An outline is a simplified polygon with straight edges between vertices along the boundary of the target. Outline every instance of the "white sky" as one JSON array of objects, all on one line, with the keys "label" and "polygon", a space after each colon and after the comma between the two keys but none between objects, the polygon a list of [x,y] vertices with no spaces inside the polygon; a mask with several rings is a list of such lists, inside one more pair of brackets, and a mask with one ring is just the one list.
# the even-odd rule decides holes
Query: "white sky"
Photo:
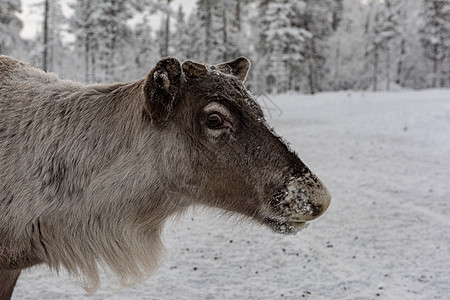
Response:
[{"label": "white sky", "polygon": [[[24,25],[20,35],[24,38],[31,38],[35,36],[38,31],[42,29],[43,11],[43,5],[38,5],[44,1],[40,0],[22,0],[22,12],[19,16],[22,20]],[[176,11],[181,4],[186,14],[190,13],[195,3],[195,0],[173,0],[171,4],[172,8]],[[71,14],[71,10],[68,5],[72,0],[60,0],[63,7],[63,11],[66,16],[68,16]],[[154,27],[158,27],[160,23],[161,12],[151,16],[151,22]]]}]

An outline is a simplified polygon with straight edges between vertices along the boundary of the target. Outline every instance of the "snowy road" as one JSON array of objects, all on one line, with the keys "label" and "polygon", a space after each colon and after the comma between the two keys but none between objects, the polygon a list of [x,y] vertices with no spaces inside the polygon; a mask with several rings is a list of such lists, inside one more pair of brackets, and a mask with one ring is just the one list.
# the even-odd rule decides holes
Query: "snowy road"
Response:
[{"label": "snowy road", "polygon": [[320,94],[315,96],[288,95],[272,97],[284,113],[270,120],[278,132],[288,140],[303,160],[324,182],[333,196],[332,204],[326,214],[297,236],[286,237],[274,234],[264,228],[220,217],[216,213],[200,210],[190,212],[179,220],[168,223],[165,232],[165,240],[168,251],[163,265],[154,276],[136,287],[113,290],[105,283],[97,293],[89,295],[80,286],[79,282],[63,274],[59,277],[42,266],[23,272],[13,296],[16,299],[297,299],[450,299],[450,90],[429,90],[416,92],[368,93],[361,92]]}]

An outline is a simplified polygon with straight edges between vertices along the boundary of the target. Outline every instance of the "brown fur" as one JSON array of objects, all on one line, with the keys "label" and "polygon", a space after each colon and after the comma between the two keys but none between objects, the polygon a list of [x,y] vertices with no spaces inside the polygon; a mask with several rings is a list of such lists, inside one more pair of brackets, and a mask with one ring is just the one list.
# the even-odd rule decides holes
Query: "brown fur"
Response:
[{"label": "brown fur", "polygon": [[11,298],[14,288],[21,271],[19,270],[8,270],[6,271],[0,271],[0,282],[3,286],[0,289],[0,299],[2,300]]},{"label": "brown fur", "polygon": [[[159,236],[166,218],[195,204],[217,207],[242,214],[273,227],[273,223],[302,222],[314,218],[304,213],[300,219],[292,218],[292,209],[280,211],[279,191],[284,191],[293,179],[316,178],[300,160],[266,125],[261,110],[242,85],[249,67],[245,57],[230,63],[230,72],[223,73],[224,63],[215,67],[206,66],[207,72],[195,72],[188,63],[183,65],[171,58],[160,61],[146,78],[134,82],[109,85],[83,85],[61,79],[0,55],[0,204],[0,281],[5,287],[0,292],[9,295],[19,274],[15,271],[43,262],[56,271],[63,267],[71,273],[84,278],[88,288],[94,291],[99,283],[99,268],[110,270],[117,275],[122,284],[132,284],[144,279],[157,268],[163,247]],[[207,109],[221,110],[227,117],[229,127],[217,130],[206,127]],[[319,202],[329,196],[320,181],[316,181],[308,203],[319,207]],[[329,204],[320,203],[321,214]]]}]

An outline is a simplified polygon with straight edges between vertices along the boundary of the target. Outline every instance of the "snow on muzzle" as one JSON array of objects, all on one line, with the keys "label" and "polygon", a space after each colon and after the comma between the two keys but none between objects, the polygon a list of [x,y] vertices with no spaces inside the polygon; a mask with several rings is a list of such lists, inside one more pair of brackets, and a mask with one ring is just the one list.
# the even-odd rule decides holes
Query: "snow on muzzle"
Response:
[{"label": "snow on muzzle", "polygon": [[328,191],[320,180],[313,173],[308,173],[299,177],[294,177],[290,178],[285,188],[276,193],[272,199],[271,204],[272,211],[275,213],[276,217],[272,219],[273,224],[272,228],[276,231],[282,233],[295,233],[305,226],[306,222],[316,219],[324,213],[330,204],[331,197]]}]

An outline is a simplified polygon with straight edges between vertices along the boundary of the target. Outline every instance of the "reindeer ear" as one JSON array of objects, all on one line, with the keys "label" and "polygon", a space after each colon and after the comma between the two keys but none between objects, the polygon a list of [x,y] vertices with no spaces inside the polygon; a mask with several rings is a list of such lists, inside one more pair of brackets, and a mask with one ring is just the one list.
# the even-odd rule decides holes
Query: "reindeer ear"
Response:
[{"label": "reindeer ear", "polygon": [[190,61],[186,61],[182,64],[182,68],[185,75],[190,78],[195,78],[200,76],[206,73],[207,71],[206,66],[202,64]]},{"label": "reindeer ear", "polygon": [[249,71],[251,65],[250,61],[246,58],[242,56],[232,61],[222,63],[215,66],[217,68],[221,71],[225,73],[230,74],[236,77],[240,80],[244,82],[246,78]]},{"label": "reindeer ear", "polygon": [[153,123],[156,123],[168,120],[174,108],[177,96],[180,92],[181,84],[181,64],[176,58],[166,58],[159,61],[156,65],[150,72],[145,80],[143,91],[145,101],[144,106],[147,112],[148,112]]}]

